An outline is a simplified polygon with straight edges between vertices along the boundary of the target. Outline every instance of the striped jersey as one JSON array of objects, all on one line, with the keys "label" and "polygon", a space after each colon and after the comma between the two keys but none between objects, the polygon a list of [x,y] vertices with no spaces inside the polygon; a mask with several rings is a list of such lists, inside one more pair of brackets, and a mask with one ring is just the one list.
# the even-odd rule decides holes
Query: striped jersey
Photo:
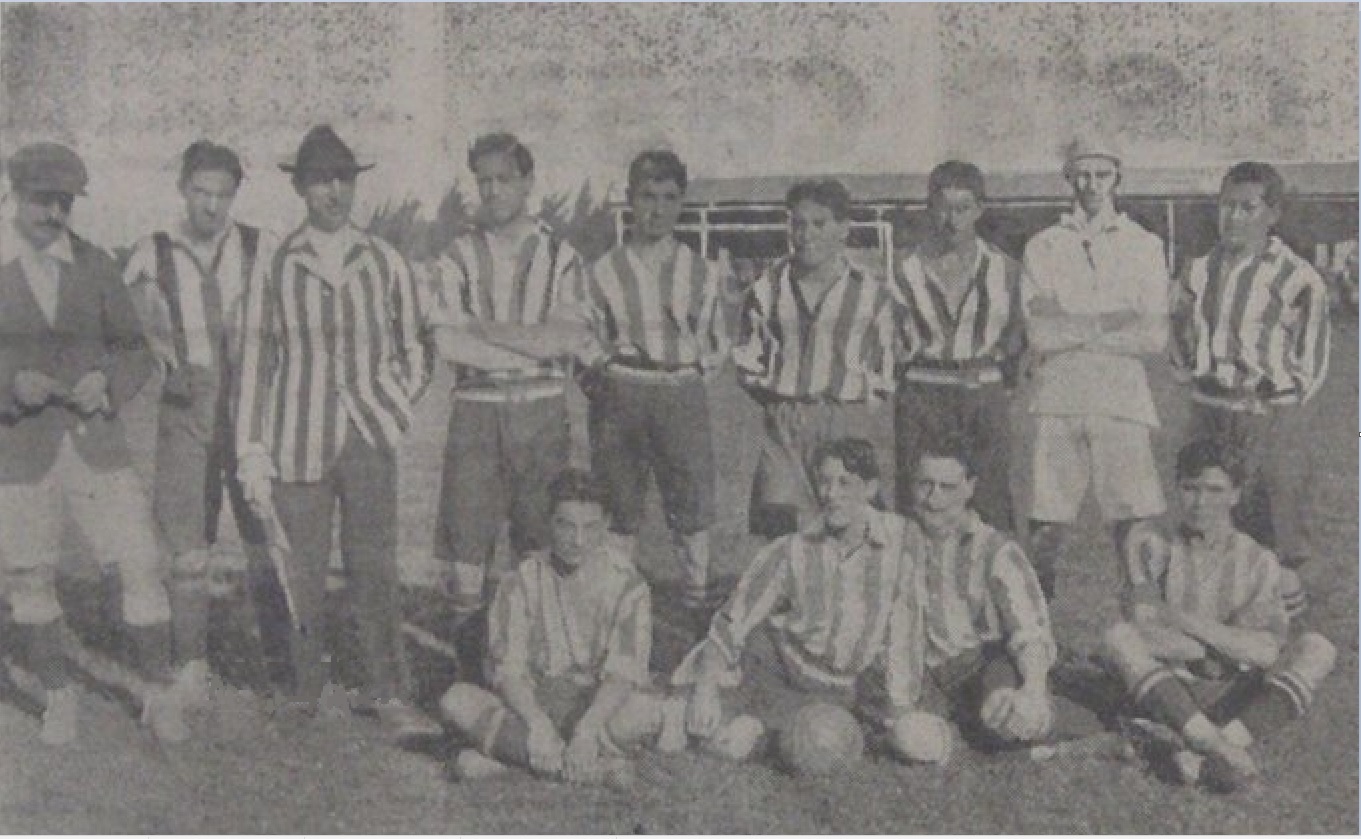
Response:
[{"label": "striped jersey", "polygon": [[954,657],[991,642],[1003,642],[1014,656],[1024,649],[1041,649],[1051,665],[1057,653],[1048,610],[1034,571],[1018,543],[1007,534],[986,524],[971,510],[958,532],[940,542],[933,541],[917,521],[908,519],[903,546],[919,567],[917,599],[924,609],[925,665],[933,668]]},{"label": "striped jersey", "polygon": [[891,373],[893,350],[893,302],[886,283],[871,278],[846,260],[840,277],[825,292],[820,300],[808,300],[791,274],[791,259],[781,260],[752,285],[745,300],[738,342],[732,354],[745,386],[789,399],[806,400],[826,399],[844,402],[863,402],[875,391],[890,392],[893,388]]},{"label": "striped jersey", "polygon": [[488,616],[489,667],[492,686],[500,688],[509,675],[537,678],[569,677],[581,684],[596,684],[607,676],[635,685],[647,685],[652,630],[649,588],[630,560],[613,548],[603,546],[573,572],[559,571],[548,552],[531,553],[499,586]]},{"label": "striped jersey", "polygon": [[[239,350],[243,294],[250,279],[267,271],[278,240],[270,234],[232,222],[207,254],[195,248],[181,227],[142,238],[134,246],[124,272],[124,283],[129,287],[151,347],[158,357],[170,366],[186,363],[204,367],[218,367],[223,349],[232,354]],[[168,250],[158,254],[158,238]]]},{"label": "striped jersey", "polygon": [[1302,402],[1314,396],[1326,376],[1330,342],[1327,289],[1315,269],[1274,236],[1259,256],[1230,265],[1220,247],[1193,261],[1184,277],[1178,282],[1172,312],[1173,331],[1172,354],[1174,364],[1207,393],[1232,397],[1236,395],[1279,402]]},{"label": "striped jersey", "polygon": [[[579,318],[580,299],[582,295],[581,261],[573,247],[539,220],[533,230],[521,240],[513,260],[498,259],[485,230],[478,229],[456,237],[430,267],[429,285],[434,302],[426,321],[429,326],[465,327],[476,323],[541,324],[553,317]],[[566,378],[565,367],[559,363],[536,363],[515,371],[478,371],[459,364],[459,378],[475,378],[488,373],[507,373],[516,378],[530,377]]]},{"label": "striped jersey", "polygon": [[816,686],[844,689],[854,684],[856,677],[873,668],[885,673],[890,705],[905,710],[915,701],[920,680],[911,676],[913,627],[910,599],[902,598],[911,570],[902,550],[903,520],[892,513],[873,512],[865,541],[851,554],[842,557],[822,518],[799,532],[779,538],[760,551],[738,583],[729,600],[715,616],[705,639],[686,657],[672,678],[677,686],[693,682],[697,663],[706,648],[715,648],[730,667],[724,681],[731,686],[740,680],[740,661],[750,634],[768,627],[783,662],[794,677]]},{"label": "striped jersey", "polygon": [[1218,545],[1193,545],[1184,533],[1179,532],[1169,537],[1151,524],[1134,529],[1131,535],[1128,549],[1130,581],[1136,590],[1153,588],[1165,603],[1189,613],[1237,628],[1269,631],[1283,644],[1288,630],[1288,619],[1280,592],[1281,570],[1274,554],[1240,531],[1233,530],[1225,542]]},{"label": "striped jersey", "polygon": [[684,243],[676,242],[670,256],[653,272],[628,245],[619,245],[589,267],[586,274],[587,306],[594,332],[615,359],[665,369],[701,366],[705,368],[716,366],[727,352],[728,340],[719,299],[725,271],[718,262],[704,259]]},{"label": "striped jersey", "polygon": [[[420,335],[415,285],[405,259],[387,242],[351,226],[336,234],[343,239],[331,242],[306,225],[284,239],[271,262],[270,270],[248,286],[245,301],[240,390],[237,407],[237,449],[241,456],[256,450],[271,454],[280,479],[286,482],[319,482],[340,451],[351,422],[369,445],[394,450],[411,422],[412,407],[429,381],[431,357]],[[334,265],[325,256],[339,255]]]},{"label": "striped jersey", "polygon": [[1016,358],[1025,350],[1025,333],[1021,294],[1021,268],[1019,263],[980,239],[968,286],[958,305],[952,306],[942,288],[943,284],[933,273],[920,251],[914,251],[898,262],[891,288],[897,307],[897,361],[911,368],[915,363],[927,368],[986,362],[999,366]]}]

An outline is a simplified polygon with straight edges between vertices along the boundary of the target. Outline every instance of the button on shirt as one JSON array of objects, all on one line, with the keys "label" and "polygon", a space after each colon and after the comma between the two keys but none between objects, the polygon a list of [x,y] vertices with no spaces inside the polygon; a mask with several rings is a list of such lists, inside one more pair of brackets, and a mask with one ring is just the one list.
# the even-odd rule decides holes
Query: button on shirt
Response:
[{"label": "button on shirt", "polygon": [[1043,347],[1046,338],[1062,339],[1074,333],[1057,319],[1033,312],[1038,304],[1057,307],[1065,315],[1091,316],[1131,309],[1146,317],[1117,331],[1089,339],[1081,348],[1053,353],[1043,360],[1029,410],[1042,415],[1106,416],[1156,427],[1158,420],[1143,364],[1135,355],[1160,353],[1166,345],[1169,280],[1161,239],[1121,213],[1091,226],[1074,213],[1068,213],[1054,226],[1040,232],[1026,245],[1024,298],[1030,334],[1036,347]]}]

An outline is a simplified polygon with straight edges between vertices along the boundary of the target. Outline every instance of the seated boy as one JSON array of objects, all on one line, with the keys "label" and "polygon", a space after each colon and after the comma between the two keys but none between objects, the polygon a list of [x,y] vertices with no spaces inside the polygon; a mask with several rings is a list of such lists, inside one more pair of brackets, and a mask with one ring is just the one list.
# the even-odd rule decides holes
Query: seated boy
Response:
[{"label": "seated boy", "polygon": [[1177,532],[1165,537],[1151,528],[1135,530],[1128,545],[1130,576],[1125,619],[1105,632],[1105,651],[1139,709],[1180,733],[1189,748],[1175,757],[1184,780],[1202,780],[1211,790],[1230,791],[1257,777],[1258,767],[1248,749],[1252,742],[1308,710],[1315,690],[1333,667],[1336,653],[1331,643],[1315,633],[1305,633],[1287,643],[1288,621],[1280,590],[1281,569],[1274,554],[1234,527],[1232,513],[1241,496],[1245,473],[1242,453],[1222,440],[1207,437],[1184,446],[1177,456],[1176,475],[1182,508]]},{"label": "seated boy", "polygon": [[506,770],[509,764],[575,782],[592,782],[614,778],[627,770],[627,751],[660,740],[669,751],[683,746],[684,705],[648,690],[651,623],[649,588],[632,563],[607,541],[603,491],[589,474],[569,469],[559,474],[550,485],[551,549],[530,554],[498,588],[489,616],[488,665],[491,690],[466,682],[455,683],[439,702],[444,719],[475,747],[459,753],[454,769],[461,778],[483,777]]},{"label": "seated boy", "polygon": [[752,758],[767,731],[784,734],[801,707],[820,700],[843,706],[869,725],[884,727],[890,749],[902,753],[897,727],[915,699],[913,686],[920,677],[920,644],[914,641],[920,622],[915,602],[901,595],[910,591],[912,568],[902,549],[903,519],[874,508],[879,476],[875,451],[867,441],[850,438],[823,443],[813,455],[820,516],[797,532],[778,538],[760,551],[712,622],[708,636],[693,649],[673,675],[673,685],[691,688],[686,730],[707,750],[735,761]]}]

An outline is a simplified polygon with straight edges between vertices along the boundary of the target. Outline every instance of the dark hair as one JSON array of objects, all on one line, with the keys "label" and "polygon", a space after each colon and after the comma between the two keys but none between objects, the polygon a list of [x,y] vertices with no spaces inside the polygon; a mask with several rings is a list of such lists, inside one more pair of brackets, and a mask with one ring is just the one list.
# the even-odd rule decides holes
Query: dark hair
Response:
[{"label": "dark hair", "polygon": [[800,181],[794,184],[786,195],[786,206],[791,212],[800,202],[809,201],[831,210],[836,220],[843,221],[849,218],[852,200],[849,191],[842,183],[834,179]]},{"label": "dark hair", "polygon": [[846,471],[866,481],[879,479],[880,473],[876,454],[872,444],[861,438],[847,437],[824,442],[814,450],[812,464],[816,470],[826,459],[834,459],[841,463]]},{"label": "dark hair", "polygon": [[485,155],[502,153],[511,155],[521,176],[533,175],[534,169],[534,159],[528,148],[521,143],[515,135],[504,132],[495,132],[478,137],[470,148],[467,155],[467,165],[470,170],[475,170],[476,162]]},{"label": "dark hair", "polygon": [[924,459],[929,458],[951,459],[956,461],[962,465],[968,478],[975,478],[978,474],[977,459],[969,442],[962,434],[948,433],[937,437],[926,436],[922,441],[915,466],[919,466]]},{"label": "dark hair", "polygon": [[667,150],[648,150],[640,153],[632,161],[628,170],[628,189],[630,193],[639,185],[647,181],[672,181],[678,185],[682,192],[686,190],[688,183],[688,174],[686,166],[674,152]]},{"label": "dark hair", "polygon": [[590,503],[606,507],[606,498],[604,488],[593,474],[580,469],[568,468],[558,473],[549,484],[548,491],[551,509],[556,509],[560,504],[569,502]]},{"label": "dark hair", "polygon": [[945,189],[957,189],[970,191],[979,203],[985,200],[984,176],[977,165],[967,162],[952,160],[937,165],[928,175],[928,200],[935,197]]},{"label": "dark hair", "polygon": [[179,185],[183,186],[198,171],[220,171],[232,175],[238,187],[243,179],[244,173],[238,155],[230,148],[215,144],[207,140],[199,140],[187,147],[182,155]]},{"label": "dark hair", "polygon": [[1221,193],[1232,185],[1257,184],[1263,187],[1263,198],[1266,204],[1274,209],[1280,207],[1285,195],[1285,182],[1274,166],[1264,162],[1248,161],[1236,164],[1227,171],[1222,180],[1220,189]]},{"label": "dark hair", "polygon": [[1236,445],[1229,441],[1220,437],[1203,437],[1184,445],[1178,452],[1176,460],[1175,474],[1178,481],[1199,477],[1210,468],[1219,468],[1227,475],[1236,487],[1242,487],[1247,477],[1247,469],[1244,452]]}]

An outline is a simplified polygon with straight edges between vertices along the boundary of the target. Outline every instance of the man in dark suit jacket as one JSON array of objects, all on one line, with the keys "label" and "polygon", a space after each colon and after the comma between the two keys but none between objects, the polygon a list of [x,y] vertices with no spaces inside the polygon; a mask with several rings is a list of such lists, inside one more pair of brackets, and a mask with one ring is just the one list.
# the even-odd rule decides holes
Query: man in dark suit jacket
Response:
[{"label": "man in dark suit jacket", "polygon": [[102,252],[66,228],[75,195],[83,195],[88,176],[80,158],[65,146],[43,142],[19,149],[7,164],[16,206],[12,222],[0,223],[0,534],[0,564],[11,609],[29,661],[48,693],[40,739],[57,746],[77,737],[77,698],[61,651],[62,611],[55,594],[55,572],[61,552],[64,506],[87,538],[99,563],[118,567],[122,583],[122,615],[150,687],[142,717],[159,739],[174,742],[187,736],[179,705],[170,689],[170,611],[149,504],[134,470],[118,410],[144,385],[154,366],[136,313],[112,261]]}]

